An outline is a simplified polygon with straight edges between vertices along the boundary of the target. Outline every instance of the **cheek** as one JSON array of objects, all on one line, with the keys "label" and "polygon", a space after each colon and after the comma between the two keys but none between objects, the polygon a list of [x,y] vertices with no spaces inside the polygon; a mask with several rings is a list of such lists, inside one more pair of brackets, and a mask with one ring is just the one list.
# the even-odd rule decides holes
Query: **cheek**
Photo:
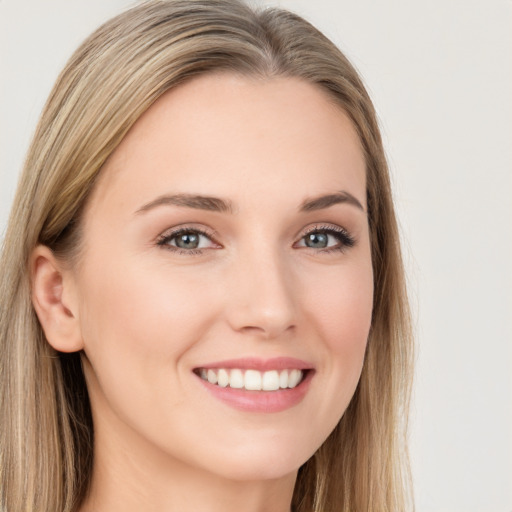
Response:
[{"label": "cheek", "polygon": [[212,315],[211,299],[199,289],[201,285],[175,272],[171,274],[131,261],[122,262],[119,258],[114,265],[95,265],[91,260],[89,276],[84,276],[84,294],[81,321],[86,353],[97,373],[99,378],[107,378],[119,381],[137,379],[142,390],[144,383],[154,382],[161,374],[164,367],[168,370],[160,378],[170,380],[169,369],[178,365],[181,356],[201,337],[202,332],[208,322],[207,315]]},{"label": "cheek", "polygon": [[306,294],[310,305],[309,310],[314,312],[317,324],[324,333],[324,338],[330,350],[335,352],[355,350],[361,345],[365,346],[371,322],[373,299],[373,278],[371,266],[363,261],[359,263],[339,269],[323,279],[322,286],[318,286],[315,290],[309,290]]},{"label": "cheek", "polygon": [[164,431],[177,428],[174,416],[180,412],[184,424],[190,425],[193,419],[189,417],[186,401],[187,375],[186,355],[201,338],[212,314],[211,296],[201,291],[202,283],[177,272],[171,272],[127,258],[124,262],[118,259],[111,266],[104,262],[99,268],[92,260],[88,262],[89,275],[84,275],[83,315],[81,319],[85,350],[89,363],[87,381],[96,419],[118,428],[125,424],[143,433],[144,437],[160,441],[173,437],[158,431],[159,425],[166,424]]},{"label": "cheek", "polygon": [[117,260],[115,265],[106,266],[102,265],[100,269],[92,261],[89,266],[91,270],[83,278],[85,292],[84,299],[84,309],[87,323],[98,326],[99,331],[95,337],[116,337],[116,333],[131,332],[130,339],[135,334],[144,339],[143,345],[155,346],[149,334],[157,334],[156,339],[173,337],[171,330],[190,327],[190,322],[185,321],[188,316],[196,316],[202,305],[202,295],[198,293],[197,285],[177,272],[170,273],[153,268],[149,268],[147,264],[140,264],[132,259],[125,262]]},{"label": "cheek", "polygon": [[321,289],[317,288],[316,292],[308,291],[310,320],[320,334],[323,342],[321,349],[324,353],[322,359],[325,363],[324,371],[325,379],[321,383],[325,391],[323,406],[327,415],[331,416],[334,424],[338,421],[348,404],[356,388],[362,368],[371,323],[373,300],[373,277],[370,259],[362,259],[359,263],[338,269],[323,280]]}]

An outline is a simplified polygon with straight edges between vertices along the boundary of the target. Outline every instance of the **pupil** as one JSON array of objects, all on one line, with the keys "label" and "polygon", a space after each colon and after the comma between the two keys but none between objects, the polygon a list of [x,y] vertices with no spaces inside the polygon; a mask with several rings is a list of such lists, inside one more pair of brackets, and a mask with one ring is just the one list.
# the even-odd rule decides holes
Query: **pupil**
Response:
[{"label": "pupil", "polygon": [[187,234],[183,234],[178,237],[176,241],[176,245],[181,248],[197,248],[199,244],[199,236],[196,234],[191,233]]},{"label": "pupil", "polygon": [[328,236],[324,233],[312,233],[307,236],[306,243],[307,246],[313,248],[323,248],[327,247],[328,240]]}]

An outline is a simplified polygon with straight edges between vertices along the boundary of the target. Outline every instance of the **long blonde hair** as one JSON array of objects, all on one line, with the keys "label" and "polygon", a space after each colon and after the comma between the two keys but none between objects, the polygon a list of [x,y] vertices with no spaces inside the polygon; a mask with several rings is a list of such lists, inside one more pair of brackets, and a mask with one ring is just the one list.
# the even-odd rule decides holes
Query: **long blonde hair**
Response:
[{"label": "long blonde hair", "polygon": [[337,427],[313,457],[300,468],[292,504],[295,512],[398,512],[412,509],[405,436],[411,377],[412,347],[404,275],[387,166],[374,109],[357,72],[333,43],[300,17],[279,9],[254,10],[238,0],[154,0],[139,5],[110,20],[89,37],[73,55],[57,81],[45,107],[27,157],[3,245],[0,268],[0,491],[2,511],[52,512],[77,511],[87,493],[92,469],[93,431],[87,391],[78,354],[59,354],[47,343],[32,306],[28,260],[36,244],[44,244],[63,257],[72,257],[80,243],[81,212],[100,170],[132,125],[163,93],[196,76],[211,72],[226,71],[258,77],[291,76],[305,80],[325,90],[352,119],[364,149],[367,167],[367,195],[374,276],[374,303],[372,325],[361,378],[353,399]]}]

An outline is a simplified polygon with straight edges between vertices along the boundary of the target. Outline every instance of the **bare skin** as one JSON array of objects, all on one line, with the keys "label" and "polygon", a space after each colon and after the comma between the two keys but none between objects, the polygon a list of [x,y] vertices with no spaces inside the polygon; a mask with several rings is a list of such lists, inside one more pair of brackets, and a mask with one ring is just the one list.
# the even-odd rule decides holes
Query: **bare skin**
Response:
[{"label": "bare skin", "polygon": [[[166,94],[140,118],[106,164],[89,200],[84,216],[84,244],[77,266],[63,265],[43,246],[33,253],[35,306],[49,342],[60,351],[83,350],[86,378],[92,404],[95,433],[95,456],[91,492],[80,512],[200,511],[289,512],[298,467],[311,457],[340,420],[352,396],[360,376],[371,318],[373,282],[366,204],[365,163],[359,140],[347,116],[317,87],[293,78],[258,80],[226,74],[201,77]],[[242,371],[247,371],[247,357],[266,367],[287,358],[302,361],[301,380],[292,391],[250,391],[242,408],[237,397],[219,398],[219,385],[207,382],[200,372],[211,367],[218,374],[225,361],[239,360]],[[266,409],[251,399],[257,394],[273,394]]]}]

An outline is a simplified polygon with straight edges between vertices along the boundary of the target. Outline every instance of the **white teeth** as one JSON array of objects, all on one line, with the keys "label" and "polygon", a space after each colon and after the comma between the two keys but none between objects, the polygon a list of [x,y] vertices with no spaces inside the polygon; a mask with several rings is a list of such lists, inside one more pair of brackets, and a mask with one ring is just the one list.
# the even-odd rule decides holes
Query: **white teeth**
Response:
[{"label": "white teeth", "polygon": [[279,387],[283,389],[289,388],[288,387],[288,370],[284,370],[280,372],[279,377]]},{"label": "white teeth", "polygon": [[241,370],[237,369],[233,369],[230,373],[230,379],[229,384],[231,388],[235,388],[240,389],[244,387],[244,376]]},{"label": "white teeth", "polygon": [[244,377],[244,385],[245,389],[250,390],[262,390],[262,377],[260,372],[253,370],[246,370]]},{"label": "white teeth", "polygon": [[295,388],[303,379],[304,372],[298,369],[284,370],[273,370],[262,372],[255,370],[251,370],[233,369],[229,370],[225,369],[200,369],[198,373],[200,377],[210,383],[222,387],[229,387],[237,389],[244,389],[252,391],[275,391],[280,389]]},{"label": "white teeth", "polygon": [[223,369],[220,369],[217,374],[218,378],[218,385],[222,387],[226,387],[229,383],[229,376],[227,371]]},{"label": "white teeth", "polygon": [[267,371],[263,373],[262,389],[266,391],[271,391],[278,390],[280,386],[279,383],[279,372],[275,371]]},{"label": "white teeth", "polygon": [[[216,372],[211,369],[210,368],[207,372],[207,381],[213,384],[217,384],[218,380],[218,378]],[[201,371],[201,376],[204,380],[204,378]]]},{"label": "white teeth", "polygon": [[300,380],[302,376],[302,372],[299,370],[295,369],[290,372],[290,373],[288,377],[288,388],[292,388],[296,387]]}]

